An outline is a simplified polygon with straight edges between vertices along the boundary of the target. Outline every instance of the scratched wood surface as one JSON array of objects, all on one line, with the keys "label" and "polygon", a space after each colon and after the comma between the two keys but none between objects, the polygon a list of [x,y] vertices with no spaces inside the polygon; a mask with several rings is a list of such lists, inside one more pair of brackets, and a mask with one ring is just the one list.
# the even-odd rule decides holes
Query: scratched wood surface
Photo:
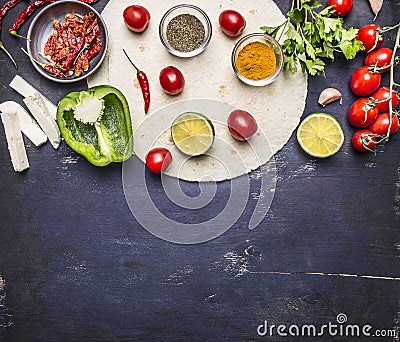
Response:
[{"label": "scratched wood surface", "polygon": [[[268,215],[257,229],[249,231],[246,227],[251,214],[247,210],[233,228],[217,239],[200,245],[184,246],[167,243],[152,236],[135,221],[124,199],[120,164],[102,169],[93,167],[63,144],[57,152],[48,144],[38,149],[26,140],[31,169],[19,175],[12,171],[3,129],[0,130],[0,341],[233,341],[258,340],[256,328],[266,320],[271,324],[325,324],[336,321],[338,313],[345,313],[352,324],[369,324],[378,329],[399,329],[400,273],[400,185],[399,134],[375,154],[357,154],[352,149],[350,140],[353,130],[346,121],[346,113],[355,97],[350,93],[348,83],[351,72],[364,60],[361,54],[354,62],[338,60],[327,68],[326,77],[311,78],[305,114],[321,110],[317,103],[319,92],[329,85],[339,88],[344,95],[342,106],[337,102],[323,110],[335,114],[344,127],[346,140],[341,152],[327,160],[315,160],[302,153],[293,137],[282,151],[276,155],[277,185],[275,197]],[[7,86],[13,76],[19,73],[56,103],[69,91],[85,89],[85,83],[60,86],[39,76],[19,49],[23,42],[9,37],[7,30],[16,14],[25,6],[24,1],[4,19],[2,40],[19,62],[19,71],[15,70],[4,54],[0,52],[0,101],[14,100],[22,104],[22,98]],[[359,27],[373,20],[367,1],[356,1],[354,9],[345,24]],[[387,26],[395,24],[400,16],[400,3],[396,0],[386,0],[376,23]],[[158,177],[150,177],[148,184],[150,193],[157,194],[161,186]],[[219,183],[217,198],[224,199],[229,192],[230,182]],[[196,184],[182,183],[189,196],[199,193]],[[314,340],[369,340],[365,338],[335,338],[324,336]],[[178,212],[185,222],[192,220],[188,211]],[[279,0],[277,5],[287,13],[288,1]],[[388,35],[385,46],[393,44],[394,35]],[[94,6],[101,11],[107,1],[100,1]],[[374,337],[372,341],[391,341],[396,339]],[[200,220],[211,213],[201,212],[196,217]],[[256,204],[257,196],[252,196],[249,206]],[[165,202],[163,210],[169,210],[169,204]],[[268,340],[292,340],[273,337]],[[28,24],[21,31],[26,34]]]}]

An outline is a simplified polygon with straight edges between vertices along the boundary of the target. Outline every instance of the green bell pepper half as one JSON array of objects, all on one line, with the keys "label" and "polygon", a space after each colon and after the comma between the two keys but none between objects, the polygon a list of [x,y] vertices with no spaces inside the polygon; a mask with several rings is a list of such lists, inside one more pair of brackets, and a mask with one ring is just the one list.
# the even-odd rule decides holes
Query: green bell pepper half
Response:
[{"label": "green bell pepper half", "polygon": [[[104,85],[93,87],[81,92],[74,92],[70,93],[60,100],[57,110],[57,115],[56,119],[62,136],[70,147],[85,158],[94,165],[99,166],[105,166],[113,162],[122,162],[130,158],[133,152],[133,137],[131,120],[129,107],[125,96],[118,90],[111,86]],[[87,113],[88,121],[84,120]]]}]

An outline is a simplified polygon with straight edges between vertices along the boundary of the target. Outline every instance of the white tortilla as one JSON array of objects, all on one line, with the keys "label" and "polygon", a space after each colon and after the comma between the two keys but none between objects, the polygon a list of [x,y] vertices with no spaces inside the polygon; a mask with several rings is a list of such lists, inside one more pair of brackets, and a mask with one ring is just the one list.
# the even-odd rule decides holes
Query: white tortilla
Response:
[{"label": "white tortilla", "polygon": [[[213,26],[213,35],[210,43],[202,54],[188,59],[178,58],[168,53],[161,43],[158,33],[158,26],[161,18],[168,9],[183,2],[174,0],[166,0],[162,2],[143,0],[140,4],[148,9],[151,15],[150,25],[146,31],[140,34],[129,31],[125,26],[122,15],[123,10],[132,3],[126,0],[111,0],[101,14],[106,22],[109,34],[109,47],[106,58],[98,72],[88,78],[88,86],[111,84],[123,92],[129,102],[135,139],[135,152],[142,161],[150,146],[166,146],[173,149],[173,145],[169,139],[170,118],[180,115],[189,104],[198,105],[205,115],[213,119],[215,125],[217,140],[222,139],[225,147],[219,145],[213,146],[211,156],[204,156],[183,161],[185,157],[177,155],[168,174],[188,181],[220,181],[236,177],[256,169],[265,163],[286,144],[299,122],[304,109],[307,92],[307,77],[300,72],[293,75],[283,72],[275,82],[264,87],[252,87],[241,82],[236,76],[231,65],[231,54],[234,44],[242,37],[230,38],[223,34],[219,28],[218,17],[223,9],[235,9],[245,16],[248,25],[242,35],[254,32],[261,32],[260,27],[266,25],[270,26],[282,23],[286,19],[273,1],[269,0],[226,0],[211,2],[196,0],[190,2],[204,10],[210,18]],[[256,153],[252,153],[250,144],[238,142],[231,138],[224,123],[228,114],[228,108],[238,108],[250,112],[256,119],[264,144],[258,142],[255,136],[251,142]],[[184,91],[179,96],[169,96],[163,92],[158,79],[160,70],[169,65],[173,65],[180,69],[184,75],[186,83]],[[126,50],[139,68],[146,72],[150,83],[151,101],[149,114],[145,115],[142,95],[136,77],[136,73],[123,53],[122,48]],[[150,135],[140,141],[135,133],[143,122],[140,135]],[[194,99],[212,99],[205,109],[202,100],[190,102]],[[225,149],[228,145],[232,147],[232,162],[229,162],[229,152]],[[153,135],[160,136],[159,140],[152,141]],[[238,166],[237,156],[244,162]],[[215,158],[221,159],[216,164]],[[217,118],[215,112],[220,113]],[[167,114],[172,111],[174,115]]]}]

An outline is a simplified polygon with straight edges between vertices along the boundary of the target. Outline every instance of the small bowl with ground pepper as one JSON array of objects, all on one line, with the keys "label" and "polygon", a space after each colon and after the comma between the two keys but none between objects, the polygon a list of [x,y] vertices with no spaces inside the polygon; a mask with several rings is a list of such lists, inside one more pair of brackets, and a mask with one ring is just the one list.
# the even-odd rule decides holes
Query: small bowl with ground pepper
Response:
[{"label": "small bowl with ground pepper", "polygon": [[212,34],[212,27],[210,19],[204,11],[196,6],[188,4],[182,4],[173,7],[166,12],[160,21],[159,32],[160,40],[167,50],[167,51],[176,56],[186,58],[195,56],[203,52],[210,41]]},{"label": "small bowl with ground pepper", "polygon": [[281,46],[275,39],[268,35],[263,33],[252,33],[241,38],[236,44],[233,50],[231,58],[232,66],[236,74],[240,80],[249,85],[256,86],[264,86],[270,84],[277,78],[282,69],[284,58],[283,52]]}]

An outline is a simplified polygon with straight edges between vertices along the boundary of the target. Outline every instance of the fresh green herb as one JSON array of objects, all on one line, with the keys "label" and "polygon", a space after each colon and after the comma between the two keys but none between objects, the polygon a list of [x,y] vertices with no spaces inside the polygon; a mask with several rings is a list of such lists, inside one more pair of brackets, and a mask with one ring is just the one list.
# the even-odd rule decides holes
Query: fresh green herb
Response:
[{"label": "fresh green herb", "polygon": [[267,26],[260,28],[265,32],[278,40],[285,34],[286,38],[282,44],[284,55],[284,70],[289,71],[293,73],[297,72],[299,62],[303,72],[307,72],[311,75],[324,75],[325,59],[329,59],[333,61],[335,57],[335,52],[341,53],[348,59],[353,59],[356,55],[363,47],[362,43],[356,39],[358,29],[352,27],[348,29],[343,28],[343,18],[331,17],[334,11],[333,7],[327,7],[319,12],[315,10],[323,5],[317,0],[292,0],[292,7],[287,16],[287,20],[278,26],[272,27]]}]

